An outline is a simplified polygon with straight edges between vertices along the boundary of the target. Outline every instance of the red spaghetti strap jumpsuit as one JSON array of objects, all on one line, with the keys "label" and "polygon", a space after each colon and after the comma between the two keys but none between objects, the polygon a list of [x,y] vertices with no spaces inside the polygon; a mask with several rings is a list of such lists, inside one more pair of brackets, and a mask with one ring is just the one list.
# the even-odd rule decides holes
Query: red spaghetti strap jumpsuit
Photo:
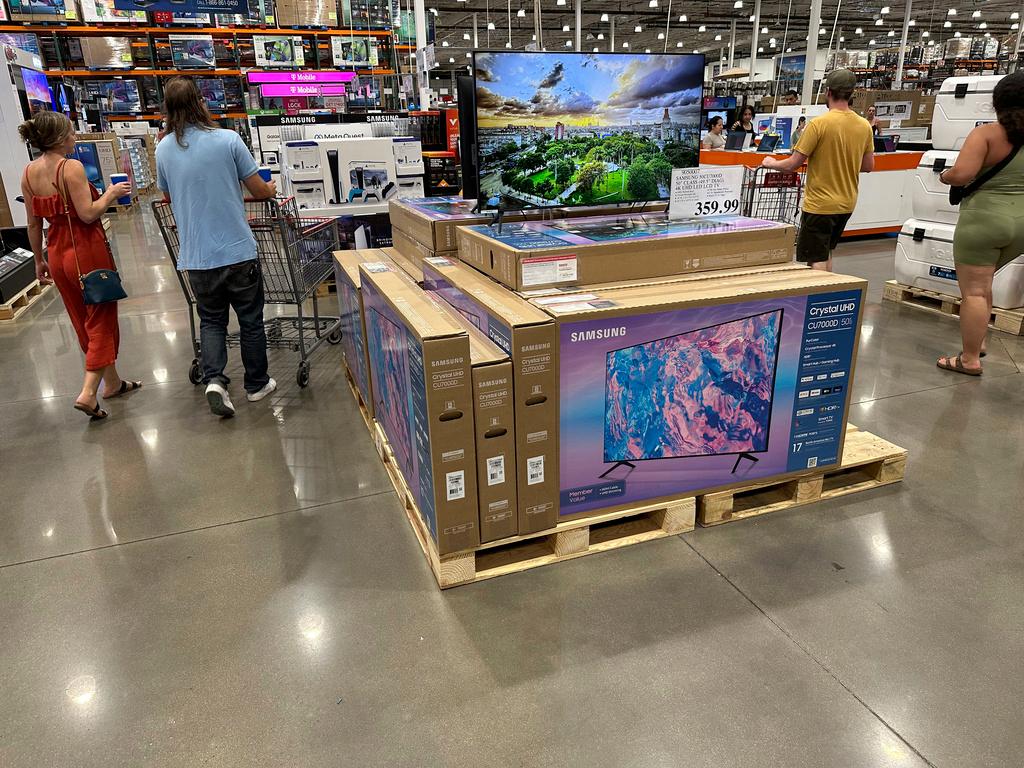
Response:
[{"label": "red spaghetti strap jumpsuit", "polygon": [[[50,274],[61,296],[84,353],[86,371],[97,371],[115,363],[119,345],[119,328],[116,302],[88,305],[84,303],[78,269],[84,275],[95,269],[116,269],[100,220],[87,225],[79,218],[72,202],[68,200],[70,216],[65,215],[64,204],[59,194],[39,197],[30,187],[33,214],[49,222],[47,241],[47,260]],[[90,185],[91,196],[94,201],[99,197],[98,192]],[[60,179],[64,160],[59,164],[56,178]],[[76,266],[76,247],[78,260]]]}]

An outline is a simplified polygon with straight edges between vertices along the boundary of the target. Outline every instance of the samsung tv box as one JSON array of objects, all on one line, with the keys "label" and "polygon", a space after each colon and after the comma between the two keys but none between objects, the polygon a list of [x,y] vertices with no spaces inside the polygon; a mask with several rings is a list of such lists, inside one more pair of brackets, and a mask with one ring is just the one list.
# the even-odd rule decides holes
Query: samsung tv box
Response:
[{"label": "samsung tv box", "polygon": [[480,544],[473,409],[472,358],[469,337],[463,325],[389,261],[361,262],[359,268],[375,418],[388,441],[396,464],[404,479],[440,555],[475,547]]},{"label": "samsung tv box", "polygon": [[791,269],[767,274],[761,271],[601,291],[590,291],[575,300],[541,304],[557,324],[559,400],[559,520],[630,508],[836,466],[841,462],[866,280],[807,269]]},{"label": "samsung tv box", "polygon": [[913,217],[920,220],[945,223],[955,225],[959,214],[959,206],[949,204],[949,185],[944,184],[938,179],[941,172],[952,167],[955,163],[959,152],[951,150],[930,150],[924,152],[918,165],[912,185],[911,200]]},{"label": "samsung tv box", "polygon": [[500,228],[478,225],[458,229],[458,258],[512,289],[522,291],[558,286],[586,285],[633,279],[642,279],[718,269],[792,262],[795,231],[791,225],[737,216],[710,217],[699,219],[670,220],[663,216],[610,216],[518,223]]},{"label": "samsung tv box", "polygon": [[997,121],[991,97],[993,89],[1002,76],[982,76],[952,77],[943,81],[935,97],[935,105],[932,120],[932,145],[934,149],[947,150],[960,150],[969,132],[978,125]]},{"label": "samsung tv box", "polygon": [[[953,252],[954,224],[910,219],[905,222],[897,239],[895,259],[895,273],[897,282],[907,286],[929,290],[957,298],[961,296],[956,274]],[[1000,308],[1012,309],[1024,306],[1024,255],[996,270],[993,280],[993,305]]]},{"label": "samsung tv box", "polygon": [[341,322],[342,341],[340,345],[343,359],[352,380],[370,416],[374,416],[370,368],[366,342],[366,333],[359,265],[366,262],[379,262],[388,260],[384,249],[363,249],[359,250],[342,250],[334,252],[336,290]]},{"label": "samsung tv box", "polygon": [[[493,217],[493,212],[472,212],[477,202],[454,196],[441,197],[407,198],[390,200],[389,211],[393,228],[402,231],[407,237],[423,246],[426,250],[436,252],[453,251],[457,248],[456,235],[457,227],[469,224],[489,222]],[[523,216],[520,212],[507,212],[507,220],[522,220]]]},{"label": "samsung tv box", "polygon": [[[455,258],[455,250],[438,251],[432,250],[425,244],[416,239],[411,235],[393,225],[392,234],[392,240],[394,247],[407,261],[418,265],[423,259],[438,256]],[[422,280],[422,276],[418,279]]]},{"label": "samsung tv box", "polygon": [[402,271],[416,282],[421,284],[423,279],[421,263],[423,258],[407,257],[397,246],[395,235],[398,234],[397,230],[392,230],[392,239],[393,247],[384,248],[380,249],[393,261],[397,264]]},{"label": "samsung tv box", "polygon": [[453,259],[438,257],[423,260],[424,288],[438,296],[512,358],[518,511],[518,528],[520,535],[553,528],[557,519],[558,484],[557,389],[556,379],[557,349],[554,323],[550,315],[480,273]]}]

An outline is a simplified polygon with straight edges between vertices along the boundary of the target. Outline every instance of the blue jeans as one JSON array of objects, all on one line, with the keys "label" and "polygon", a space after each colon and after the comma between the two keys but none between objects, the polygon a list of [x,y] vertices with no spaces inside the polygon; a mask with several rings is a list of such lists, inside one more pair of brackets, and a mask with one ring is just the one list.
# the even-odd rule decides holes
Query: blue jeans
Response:
[{"label": "blue jeans", "polygon": [[223,373],[227,363],[227,349],[226,340],[229,317],[229,307],[234,310],[239,323],[241,356],[245,372],[244,387],[248,393],[257,392],[268,383],[267,342],[263,319],[264,297],[262,271],[258,260],[251,260],[223,267],[205,270],[188,270],[187,276],[196,300],[200,323],[201,358],[203,370],[203,384],[217,382],[226,387],[231,380]]}]

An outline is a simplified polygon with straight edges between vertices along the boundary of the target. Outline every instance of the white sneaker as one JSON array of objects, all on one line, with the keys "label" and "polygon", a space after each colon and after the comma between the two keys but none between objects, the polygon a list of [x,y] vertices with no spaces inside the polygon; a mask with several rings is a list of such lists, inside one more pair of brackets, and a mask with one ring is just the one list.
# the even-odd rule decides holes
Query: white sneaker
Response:
[{"label": "white sneaker", "polygon": [[235,415],[235,409],[226,388],[220,384],[215,382],[211,382],[207,386],[205,391],[207,400],[211,410],[214,414],[226,418],[231,417]]},{"label": "white sneaker", "polygon": [[262,388],[256,392],[246,394],[247,400],[251,402],[256,402],[261,400],[276,390],[277,384],[273,378],[270,378],[267,384]]}]

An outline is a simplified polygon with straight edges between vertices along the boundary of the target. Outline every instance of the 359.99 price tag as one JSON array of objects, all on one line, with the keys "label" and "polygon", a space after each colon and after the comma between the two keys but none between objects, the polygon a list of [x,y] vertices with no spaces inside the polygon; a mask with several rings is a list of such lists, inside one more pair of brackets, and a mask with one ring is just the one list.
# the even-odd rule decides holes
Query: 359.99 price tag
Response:
[{"label": "359.99 price tag", "polygon": [[669,210],[669,219],[682,219],[698,217],[741,214],[741,193],[743,174],[743,167],[705,167],[700,168],[674,169],[672,177]]}]

